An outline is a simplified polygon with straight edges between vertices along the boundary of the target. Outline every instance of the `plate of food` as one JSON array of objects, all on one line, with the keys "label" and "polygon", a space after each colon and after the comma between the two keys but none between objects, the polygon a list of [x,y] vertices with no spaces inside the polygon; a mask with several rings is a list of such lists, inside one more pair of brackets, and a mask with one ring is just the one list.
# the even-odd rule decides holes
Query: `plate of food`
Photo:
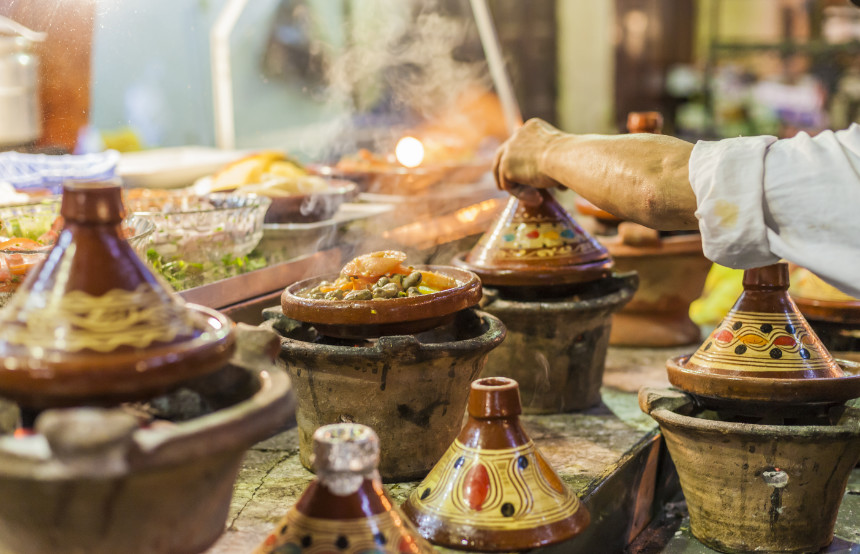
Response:
[{"label": "plate of food", "polygon": [[349,180],[325,177],[316,174],[296,160],[278,151],[264,151],[249,155],[226,165],[211,175],[198,180],[194,187],[197,192],[230,192],[254,194],[271,199],[271,204],[265,216],[265,223],[309,223],[332,218],[342,203],[351,199],[357,194],[357,185]]}]

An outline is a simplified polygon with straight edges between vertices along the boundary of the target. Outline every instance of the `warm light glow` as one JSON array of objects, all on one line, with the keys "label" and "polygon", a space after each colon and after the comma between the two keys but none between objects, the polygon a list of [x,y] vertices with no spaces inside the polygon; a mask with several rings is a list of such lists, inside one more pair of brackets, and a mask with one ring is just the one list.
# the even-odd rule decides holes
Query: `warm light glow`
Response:
[{"label": "warm light glow", "polygon": [[398,162],[406,167],[412,168],[416,167],[422,163],[425,154],[423,144],[416,138],[407,136],[402,138],[397,144],[395,150],[395,155]]}]

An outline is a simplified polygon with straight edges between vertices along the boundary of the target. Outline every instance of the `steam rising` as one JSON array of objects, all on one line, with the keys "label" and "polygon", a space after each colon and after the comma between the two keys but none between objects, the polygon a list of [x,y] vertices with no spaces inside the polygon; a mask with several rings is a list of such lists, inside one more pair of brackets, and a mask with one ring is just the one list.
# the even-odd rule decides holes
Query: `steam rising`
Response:
[{"label": "steam rising", "polygon": [[[446,111],[451,111],[457,100],[470,90],[491,90],[491,80],[482,55],[468,57],[462,53],[481,48],[470,10],[456,16],[441,13],[437,2],[420,0],[378,3],[362,0],[356,6],[343,31],[346,45],[341,49],[312,43],[311,48],[316,51],[326,49],[324,103],[349,112],[329,128],[321,143],[337,143],[330,152],[305,153],[319,159],[331,159],[354,150],[356,146],[366,146],[390,152],[407,129],[426,121],[433,121]],[[375,134],[370,140],[368,145],[368,134]],[[355,142],[347,147],[346,142]]]}]

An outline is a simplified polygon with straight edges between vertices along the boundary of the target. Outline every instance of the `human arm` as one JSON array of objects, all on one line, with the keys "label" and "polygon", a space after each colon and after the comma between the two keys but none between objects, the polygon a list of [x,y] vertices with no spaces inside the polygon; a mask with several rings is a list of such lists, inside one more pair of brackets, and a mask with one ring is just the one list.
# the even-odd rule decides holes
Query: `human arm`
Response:
[{"label": "human arm", "polygon": [[498,149],[493,169],[498,185],[522,198],[524,202],[534,202],[534,192],[527,187],[545,188],[560,185],[571,189],[597,206],[624,219],[662,230],[697,229],[696,198],[690,185],[688,165],[693,145],[676,138],[654,134],[605,135],[575,135],[563,133],[542,120],[532,119],[527,122]]}]

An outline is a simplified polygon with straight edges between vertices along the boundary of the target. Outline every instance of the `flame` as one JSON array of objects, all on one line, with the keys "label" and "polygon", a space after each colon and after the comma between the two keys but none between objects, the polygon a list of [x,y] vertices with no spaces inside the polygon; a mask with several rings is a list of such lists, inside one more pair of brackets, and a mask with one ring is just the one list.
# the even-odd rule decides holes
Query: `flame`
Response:
[{"label": "flame", "polygon": [[397,144],[395,150],[395,155],[398,162],[405,167],[412,168],[419,166],[423,161],[425,153],[424,147],[420,140],[411,136],[407,136],[400,139]]}]

